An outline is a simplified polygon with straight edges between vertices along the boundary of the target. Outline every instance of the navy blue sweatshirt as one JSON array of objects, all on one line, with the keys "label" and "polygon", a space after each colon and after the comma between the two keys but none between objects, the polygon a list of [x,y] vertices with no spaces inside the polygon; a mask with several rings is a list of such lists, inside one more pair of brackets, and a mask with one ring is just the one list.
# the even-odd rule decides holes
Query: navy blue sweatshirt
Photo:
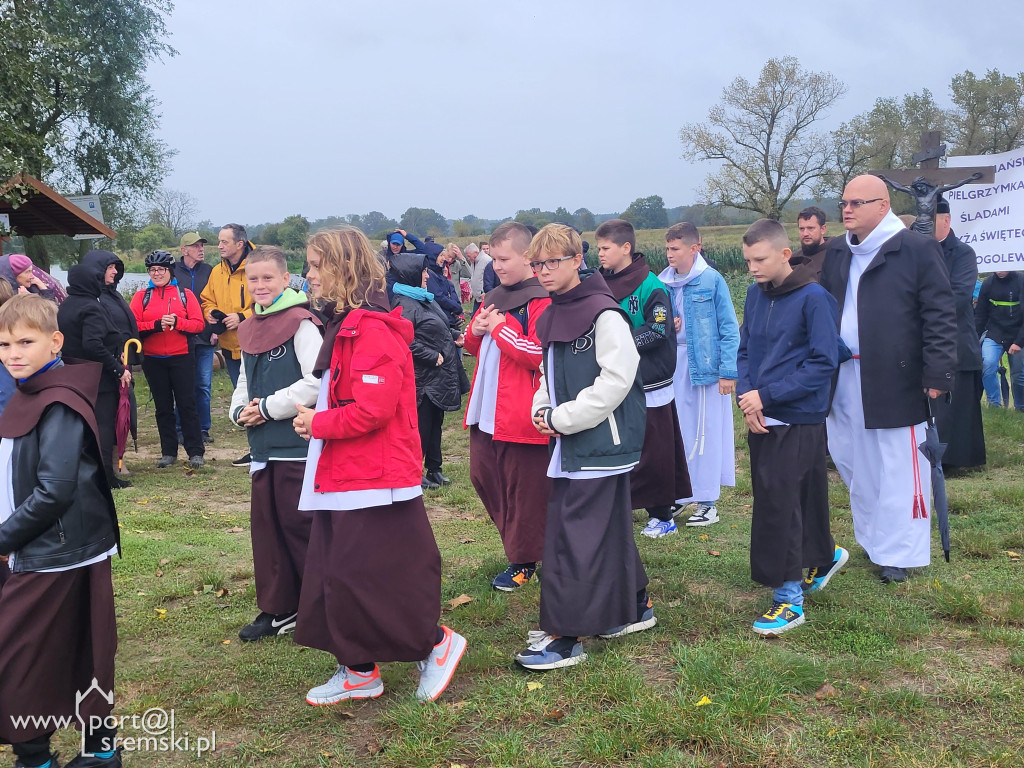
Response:
[{"label": "navy blue sweatshirt", "polygon": [[828,414],[832,379],[838,365],[838,305],[828,291],[799,272],[794,272],[779,287],[752,285],[747,291],[738,358],[737,396],[758,389],[765,416],[790,424],[822,424]]}]

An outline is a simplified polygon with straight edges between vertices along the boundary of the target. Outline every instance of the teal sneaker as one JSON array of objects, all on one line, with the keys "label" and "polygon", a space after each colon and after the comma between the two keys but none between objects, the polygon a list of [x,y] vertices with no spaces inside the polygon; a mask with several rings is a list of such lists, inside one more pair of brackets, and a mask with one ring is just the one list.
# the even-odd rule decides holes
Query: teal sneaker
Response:
[{"label": "teal sneaker", "polygon": [[772,607],[753,622],[753,631],[764,636],[775,637],[805,622],[803,606],[796,606],[789,603],[773,602]]},{"label": "teal sneaker", "polygon": [[811,568],[802,583],[802,589],[805,594],[821,591],[828,583],[835,574],[839,572],[849,559],[849,552],[843,548],[836,545],[834,553],[834,558],[830,567],[825,570],[818,568]]}]

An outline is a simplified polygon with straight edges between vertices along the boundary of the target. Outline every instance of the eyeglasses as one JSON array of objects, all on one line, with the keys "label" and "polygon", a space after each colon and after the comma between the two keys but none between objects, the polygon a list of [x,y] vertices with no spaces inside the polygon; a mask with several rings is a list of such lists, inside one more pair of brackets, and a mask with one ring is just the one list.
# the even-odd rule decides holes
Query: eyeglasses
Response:
[{"label": "eyeglasses", "polygon": [[558,269],[560,262],[566,261],[575,258],[575,256],[564,256],[559,258],[546,260],[547,261],[532,261],[528,263],[535,273],[540,273],[545,266],[550,271],[554,271]]},{"label": "eyeglasses", "polygon": [[156,273],[168,271],[166,267],[160,266],[151,266],[146,270],[150,273]]},{"label": "eyeglasses", "polygon": [[882,198],[874,198],[876,199],[864,200],[849,200],[851,201],[842,200],[838,203],[838,207],[841,211],[849,207],[855,210],[866,204],[876,202],[883,200]]}]

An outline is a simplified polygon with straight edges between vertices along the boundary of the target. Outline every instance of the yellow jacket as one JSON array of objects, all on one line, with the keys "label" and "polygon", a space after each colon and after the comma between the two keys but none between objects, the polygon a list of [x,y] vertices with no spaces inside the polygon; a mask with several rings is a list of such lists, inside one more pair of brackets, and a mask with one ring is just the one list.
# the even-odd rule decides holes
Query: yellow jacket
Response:
[{"label": "yellow jacket", "polygon": [[[244,319],[252,315],[252,300],[247,289],[245,270],[245,257],[233,272],[225,259],[214,267],[207,283],[201,294],[202,310],[205,316],[215,309],[226,314],[239,314]],[[227,330],[219,334],[219,346],[234,359],[240,359],[241,355],[236,330]]]}]

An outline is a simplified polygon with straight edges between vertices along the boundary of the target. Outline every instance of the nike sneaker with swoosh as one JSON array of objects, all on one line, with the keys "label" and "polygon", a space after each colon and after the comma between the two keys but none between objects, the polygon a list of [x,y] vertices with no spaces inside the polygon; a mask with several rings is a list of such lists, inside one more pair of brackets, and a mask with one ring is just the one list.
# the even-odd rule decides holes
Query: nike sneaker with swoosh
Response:
[{"label": "nike sneaker with swoosh", "polygon": [[429,656],[417,664],[420,671],[420,680],[416,696],[422,702],[436,700],[449,684],[466,649],[467,644],[465,638],[447,627],[442,625],[444,636],[441,642],[435,645]]},{"label": "nike sneaker with swoosh", "polygon": [[372,671],[364,673],[357,672],[339,664],[334,675],[324,684],[313,688],[307,693],[306,700],[308,704],[315,706],[331,705],[346,699],[355,699],[376,698],[382,695],[384,688],[379,672],[379,668],[375,665]]},{"label": "nike sneaker with swoosh", "polygon": [[244,642],[254,642],[269,637],[284,635],[294,632],[297,618],[297,612],[277,615],[261,612],[257,618],[251,623],[242,628],[239,633],[239,638]]}]

